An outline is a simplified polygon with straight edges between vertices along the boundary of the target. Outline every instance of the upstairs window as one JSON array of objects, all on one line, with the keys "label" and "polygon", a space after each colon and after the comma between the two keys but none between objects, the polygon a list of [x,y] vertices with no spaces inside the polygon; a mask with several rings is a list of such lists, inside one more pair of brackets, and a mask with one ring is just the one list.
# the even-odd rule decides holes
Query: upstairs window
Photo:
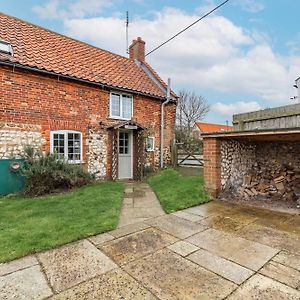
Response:
[{"label": "upstairs window", "polygon": [[59,159],[68,161],[70,163],[82,163],[82,136],[81,132],[73,131],[62,130],[58,131],[52,131],[50,139],[50,153],[56,153]]},{"label": "upstairs window", "polygon": [[124,94],[111,93],[110,98],[110,117],[120,119],[129,120],[132,118],[133,112],[133,100],[132,96]]},{"label": "upstairs window", "polygon": [[2,41],[0,39],[0,53],[4,53],[8,54],[13,55],[13,52],[11,44],[7,43],[8,42]]}]

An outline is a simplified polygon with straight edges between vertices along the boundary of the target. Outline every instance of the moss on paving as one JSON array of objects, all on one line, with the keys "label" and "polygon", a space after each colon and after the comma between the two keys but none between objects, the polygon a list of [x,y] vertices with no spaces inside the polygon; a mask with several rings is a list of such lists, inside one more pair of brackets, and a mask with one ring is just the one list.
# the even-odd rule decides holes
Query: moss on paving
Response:
[{"label": "moss on paving", "polygon": [[18,196],[14,197],[0,197],[0,263],[14,259],[28,254],[55,247],[66,243],[113,229],[117,226],[118,218],[121,206],[124,187],[121,183],[107,182],[84,187],[66,193],[40,198],[30,198]]},{"label": "moss on paving", "polygon": [[170,213],[183,209],[204,203],[209,201],[209,198],[207,194],[204,189],[204,181],[202,176],[183,176],[177,171],[173,169],[165,169],[153,175],[148,178],[148,182],[149,184],[156,194],[165,212]]}]

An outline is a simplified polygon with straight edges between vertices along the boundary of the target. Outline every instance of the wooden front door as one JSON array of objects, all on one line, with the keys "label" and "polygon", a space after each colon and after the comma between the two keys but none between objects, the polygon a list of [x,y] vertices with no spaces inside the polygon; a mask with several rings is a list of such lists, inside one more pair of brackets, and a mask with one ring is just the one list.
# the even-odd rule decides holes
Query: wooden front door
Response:
[{"label": "wooden front door", "polygon": [[119,146],[118,169],[118,178],[121,179],[132,179],[133,177],[133,138],[132,131],[120,130],[119,134],[119,138],[118,142]]}]

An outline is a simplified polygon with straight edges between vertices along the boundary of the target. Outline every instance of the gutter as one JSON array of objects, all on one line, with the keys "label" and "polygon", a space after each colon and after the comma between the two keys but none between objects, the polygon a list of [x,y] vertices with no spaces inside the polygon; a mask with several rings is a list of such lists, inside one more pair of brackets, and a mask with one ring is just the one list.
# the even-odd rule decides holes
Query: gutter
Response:
[{"label": "gutter", "polygon": [[300,127],[292,127],[290,128],[285,128],[265,129],[258,129],[254,130],[236,131],[220,132],[210,133],[203,133],[202,136],[204,139],[207,138],[229,138],[246,137],[261,136],[278,135],[299,134],[300,134]]},{"label": "gutter", "polygon": [[164,166],[164,109],[165,105],[171,101],[171,96],[170,91],[171,91],[170,87],[171,83],[171,79],[169,78],[168,77],[167,94],[166,101],[162,102],[161,107],[161,138],[160,147],[161,145],[160,154],[160,165],[162,169]]},{"label": "gutter", "polygon": [[54,72],[44,70],[15,63],[2,61],[0,59],[0,66],[6,66],[14,68],[12,69],[18,68],[27,71],[40,73],[46,75],[53,76],[58,78],[58,80],[63,79],[75,81],[86,84],[93,85],[97,87],[99,87],[103,89],[113,90],[140,95],[154,98],[162,101],[166,98],[158,96],[137,91],[124,88],[116,87],[111,85],[94,82],[88,80],[82,79],[76,77],[65,75],[64,75]]}]

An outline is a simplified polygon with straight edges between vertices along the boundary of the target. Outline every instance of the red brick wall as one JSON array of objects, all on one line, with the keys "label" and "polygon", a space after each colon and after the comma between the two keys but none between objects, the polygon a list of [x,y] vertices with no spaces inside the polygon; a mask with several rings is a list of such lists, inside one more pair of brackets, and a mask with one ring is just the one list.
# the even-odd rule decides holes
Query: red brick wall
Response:
[{"label": "red brick wall", "polygon": [[[65,129],[81,131],[83,135],[83,160],[87,160],[86,154],[87,150],[86,140],[88,137],[88,127],[99,127],[99,121],[103,121],[105,126],[111,125],[120,121],[109,119],[109,97],[110,91],[101,89],[90,85],[82,84],[71,81],[67,81],[42,75],[16,70],[12,70],[12,68],[0,67],[0,122],[10,122],[24,124],[37,124],[42,126],[42,133],[46,141],[43,151],[49,151],[50,147],[50,131],[53,130]],[[159,100],[148,97],[137,95],[133,95],[134,110],[133,119],[149,130],[152,136],[156,137],[156,145],[159,146],[160,142],[160,109],[161,105]],[[175,111],[176,107],[175,104],[171,104],[166,107],[166,120],[165,145],[169,147],[174,137]]]},{"label": "red brick wall", "polygon": [[204,138],[203,150],[204,160],[204,172],[205,188],[213,197],[217,197],[221,189],[221,150],[220,143],[221,145],[220,139],[214,138]]},{"label": "red brick wall", "polygon": [[145,42],[139,37],[138,36],[137,40],[133,40],[131,45],[129,47],[129,55],[130,59],[134,60],[135,59],[139,60],[140,62],[144,62],[145,60]]}]

